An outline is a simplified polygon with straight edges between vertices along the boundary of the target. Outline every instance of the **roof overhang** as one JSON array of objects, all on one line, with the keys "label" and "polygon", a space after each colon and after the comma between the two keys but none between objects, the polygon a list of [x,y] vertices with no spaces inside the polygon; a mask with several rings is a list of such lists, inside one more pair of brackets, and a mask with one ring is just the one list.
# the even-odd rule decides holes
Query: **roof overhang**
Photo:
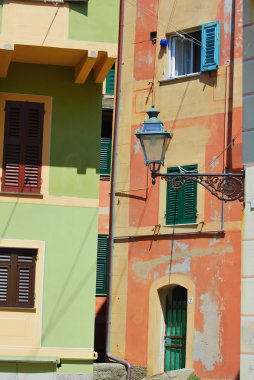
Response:
[{"label": "roof overhang", "polygon": [[74,82],[81,84],[85,82],[89,74],[93,71],[93,75],[95,83],[102,83],[105,79],[110,69],[116,60],[117,54],[117,48],[116,44],[101,43],[77,41],[69,41],[62,46],[39,46],[15,44],[0,41],[0,77],[4,78],[8,76],[9,65],[13,62],[39,64],[56,65],[74,67]]}]

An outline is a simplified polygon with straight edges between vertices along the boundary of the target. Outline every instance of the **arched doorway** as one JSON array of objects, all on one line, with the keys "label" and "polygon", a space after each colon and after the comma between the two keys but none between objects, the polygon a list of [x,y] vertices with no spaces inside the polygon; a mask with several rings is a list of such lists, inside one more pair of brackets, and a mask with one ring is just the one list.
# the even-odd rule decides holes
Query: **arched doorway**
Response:
[{"label": "arched doorway", "polygon": [[185,367],[186,353],[186,343],[187,321],[187,289],[181,286],[171,286],[166,294],[165,311],[165,353],[164,357],[165,359],[165,363],[164,367],[165,371],[177,370]]},{"label": "arched doorway", "polygon": [[147,372],[149,376],[165,371],[165,340],[167,323],[167,295],[170,302],[178,296],[186,302],[186,326],[185,349],[185,368],[193,368],[194,323],[195,307],[195,285],[190,277],[183,274],[174,273],[169,276],[166,275],[155,280],[151,286],[150,290],[149,301],[148,337],[147,364]]}]

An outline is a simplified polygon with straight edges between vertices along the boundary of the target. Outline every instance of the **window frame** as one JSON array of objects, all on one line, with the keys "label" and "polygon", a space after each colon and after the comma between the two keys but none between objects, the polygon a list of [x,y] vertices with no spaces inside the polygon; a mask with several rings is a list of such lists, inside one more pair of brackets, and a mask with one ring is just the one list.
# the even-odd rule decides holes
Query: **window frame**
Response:
[{"label": "window frame", "polygon": [[[200,74],[200,70],[198,71],[193,71],[190,73],[179,75],[175,75],[175,62],[176,48],[175,43],[176,39],[180,39],[180,37],[176,35],[170,35],[172,36],[168,36],[168,50],[169,68],[168,79],[184,78],[185,77],[192,76]],[[192,71],[193,69],[193,43],[191,43],[191,59]],[[187,32],[190,33],[200,31],[201,33],[201,27],[194,30]],[[200,54],[201,56],[201,51]]]},{"label": "window frame", "polygon": [[[1,191],[7,193],[34,194],[40,194],[41,190],[41,176],[43,140],[44,114],[45,112],[43,103],[7,100],[5,106],[4,138],[3,151],[3,173],[2,178]],[[13,157],[16,153],[17,146],[19,157],[18,162],[12,163]],[[18,173],[13,177],[13,168],[7,169],[7,166],[15,165]],[[31,185],[26,183],[26,178],[30,178],[32,182]],[[32,112],[37,111],[37,121],[33,116]],[[15,108],[18,112],[15,119]],[[10,123],[13,118],[14,120],[13,124]],[[12,132],[18,132],[17,136]],[[17,115],[19,120],[17,126]],[[13,184],[17,180],[17,185]],[[10,156],[9,161],[7,156]],[[34,184],[34,177],[36,179]],[[36,172],[36,177],[34,175]]]},{"label": "window frame", "polygon": [[0,155],[0,177],[4,176],[3,175],[3,156],[4,138],[5,116],[5,109],[7,101],[19,101],[39,103],[43,103],[45,112],[44,113],[44,117],[42,141],[42,150],[41,173],[41,184],[40,193],[32,193],[4,192],[0,187],[0,197],[13,198],[13,196],[21,197],[38,198],[42,198],[49,195],[49,179],[50,157],[51,128],[52,112],[52,96],[35,95],[14,93],[2,92],[0,95],[0,150],[3,152]]},{"label": "window frame", "polygon": [[[170,80],[174,79],[194,76],[199,75],[208,71],[214,71],[219,69],[220,63],[220,48],[221,44],[220,40],[221,38],[220,34],[221,22],[219,21],[212,21],[214,22],[205,23],[188,32],[189,34],[200,31],[201,33],[200,40],[201,44],[200,49],[200,64],[199,71],[183,75],[175,75],[175,39],[177,38],[177,34],[167,35],[168,43],[168,56],[169,60],[168,65],[167,76],[166,80]],[[194,66],[193,55],[193,42],[192,45],[192,67]]]},{"label": "window frame", "polygon": [[[36,270],[36,263],[38,255],[38,249],[34,248],[1,247],[0,248],[0,266],[2,278],[0,276],[1,288],[2,290],[4,286],[4,281],[6,277],[6,271],[4,275],[3,269],[4,267],[8,268],[7,282],[6,287],[7,287],[6,294],[7,298],[5,302],[0,300],[0,309],[35,309],[35,292]],[[20,301],[21,295],[19,291],[19,281],[22,281],[20,278],[22,269],[29,269],[28,300],[27,302]],[[31,261],[27,261],[23,260],[19,261],[19,257],[23,257],[21,256],[31,257]],[[4,256],[9,256],[11,261],[1,259]],[[27,280],[23,277],[23,288]]]}]

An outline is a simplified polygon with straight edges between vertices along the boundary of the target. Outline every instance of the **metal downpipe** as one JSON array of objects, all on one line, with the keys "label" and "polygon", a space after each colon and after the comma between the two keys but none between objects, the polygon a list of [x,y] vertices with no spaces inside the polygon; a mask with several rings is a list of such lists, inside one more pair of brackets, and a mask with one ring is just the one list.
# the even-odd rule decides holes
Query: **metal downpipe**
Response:
[{"label": "metal downpipe", "polygon": [[117,149],[118,139],[119,117],[120,103],[121,87],[122,65],[122,56],[124,17],[124,0],[120,0],[119,21],[118,48],[117,73],[116,88],[116,96],[114,118],[113,143],[113,147],[111,177],[110,206],[109,229],[109,264],[108,287],[107,312],[106,339],[106,354],[108,358],[125,366],[127,371],[127,380],[131,380],[131,366],[129,362],[125,360],[118,358],[110,353],[110,334],[111,322],[112,300],[112,280],[113,268],[114,246],[114,237],[115,215],[115,202],[116,180],[116,165]]}]

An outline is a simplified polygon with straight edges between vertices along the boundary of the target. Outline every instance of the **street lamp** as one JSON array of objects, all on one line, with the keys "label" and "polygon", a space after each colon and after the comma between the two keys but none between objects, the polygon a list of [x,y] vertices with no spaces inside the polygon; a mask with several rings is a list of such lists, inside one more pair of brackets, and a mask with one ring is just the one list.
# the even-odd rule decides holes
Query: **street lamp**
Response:
[{"label": "street lamp", "polygon": [[159,173],[160,167],[164,165],[165,154],[172,136],[164,127],[162,122],[157,118],[159,111],[152,106],[147,112],[149,119],[144,121],[141,127],[136,131],[135,135],[139,139],[144,157],[145,164],[150,168],[153,186],[156,182],[156,178],[160,177],[170,183],[171,186],[176,190],[183,186],[187,182],[194,182],[199,183],[219,199],[225,201],[232,201],[236,200],[243,201],[244,189],[244,173],[203,174],[183,171],[185,169],[179,168],[181,173]]},{"label": "street lamp", "polygon": [[153,105],[147,112],[149,119],[144,121],[140,129],[136,131],[135,135],[139,139],[143,153],[146,165],[150,168],[152,175],[152,183],[155,184],[155,175],[160,169],[161,165],[164,166],[165,153],[166,153],[169,143],[172,137],[172,135],[167,131],[165,129],[162,122],[157,118],[159,112]]}]

